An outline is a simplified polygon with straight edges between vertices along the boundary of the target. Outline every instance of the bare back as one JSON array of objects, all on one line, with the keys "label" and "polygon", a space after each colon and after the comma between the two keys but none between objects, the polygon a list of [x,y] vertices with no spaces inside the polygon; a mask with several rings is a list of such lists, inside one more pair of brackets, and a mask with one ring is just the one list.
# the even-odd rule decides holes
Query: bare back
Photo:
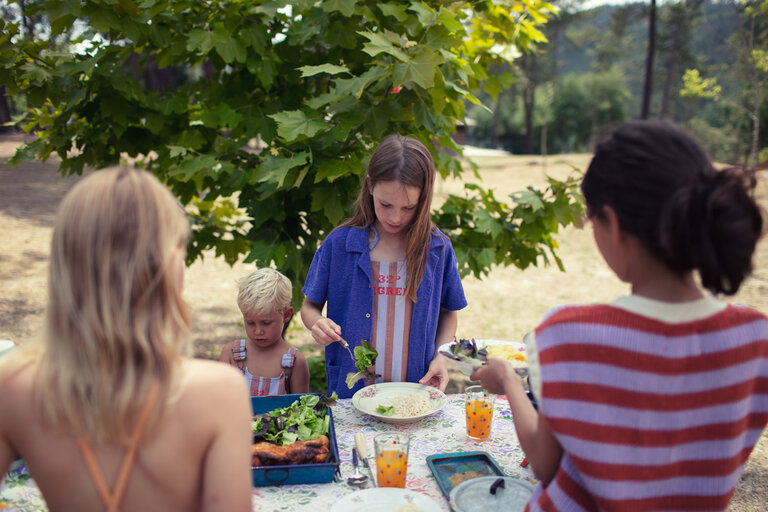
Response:
[{"label": "bare back", "polygon": [[[251,507],[250,454],[250,406],[241,375],[234,369],[216,362],[190,359],[184,362],[185,382],[181,396],[162,419],[157,430],[143,436],[129,477],[125,494],[119,507],[120,511],[249,511]],[[33,405],[32,386],[35,368],[29,366],[0,383],[0,474],[4,474],[15,452],[21,455],[51,509],[57,511],[102,512],[106,509],[73,435],[57,433],[41,424],[40,416]],[[91,448],[108,487],[113,487],[127,447],[95,445]],[[136,397],[142,404],[147,397]]]}]

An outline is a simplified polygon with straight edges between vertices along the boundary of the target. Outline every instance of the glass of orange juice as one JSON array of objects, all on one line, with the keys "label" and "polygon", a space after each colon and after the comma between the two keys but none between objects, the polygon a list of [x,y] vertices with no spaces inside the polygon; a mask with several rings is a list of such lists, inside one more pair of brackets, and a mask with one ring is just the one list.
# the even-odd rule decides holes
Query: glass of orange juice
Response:
[{"label": "glass of orange juice", "polygon": [[374,437],[374,444],[377,473],[377,483],[378,487],[394,487],[405,488],[409,442],[409,436],[403,434],[388,433],[384,434],[380,434]]},{"label": "glass of orange juice", "polygon": [[467,434],[469,438],[475,441],[484,441],[489,437],[492,425],[495,396],[478,385],[470,386],[465,389],[465,401],[466,423]]}]

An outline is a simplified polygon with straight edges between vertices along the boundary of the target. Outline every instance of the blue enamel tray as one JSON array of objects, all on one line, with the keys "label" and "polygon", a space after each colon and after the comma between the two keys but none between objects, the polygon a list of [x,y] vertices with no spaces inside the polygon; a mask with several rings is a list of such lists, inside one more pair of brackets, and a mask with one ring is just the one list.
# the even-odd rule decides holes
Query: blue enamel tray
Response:
[{"label": "blue enamel tray", "polygon": [[[325,410],[330,417],[329,438],[329,452],[326,462],[322,463],[266,466],[252,466],[252,478],[253,486],[262,486],[310,483],[325,483],[333,481],[335,476],[339,471],[339,456],[331,406]],[[254,414],[262,414],[277,408],[284,408],[298,400],[301,394],[258,397],[251,397],[252,408]]]},{"label": "blue enamel tray", "polygon": [[445,497],[449,499],[451,490],[461,482],[459,481],[471,471],[473,476],[505,476],[503,471],[489,453],[481,451],[435,454],[427,457],[427,464],[435,477]]}]

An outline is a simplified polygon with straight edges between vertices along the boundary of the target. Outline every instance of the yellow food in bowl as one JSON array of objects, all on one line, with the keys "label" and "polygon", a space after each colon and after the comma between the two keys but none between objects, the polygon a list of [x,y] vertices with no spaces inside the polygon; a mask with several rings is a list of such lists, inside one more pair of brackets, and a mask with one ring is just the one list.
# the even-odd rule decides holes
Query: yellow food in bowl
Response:
[{"label": "yellow food in bowl", "polygon": [[511,345],[490,345],[486,347],[487,357],[504,359],[510,362],[515,366],[524,366],[526,363],[526,356],[524,351],[521,351],[519,346]]}]

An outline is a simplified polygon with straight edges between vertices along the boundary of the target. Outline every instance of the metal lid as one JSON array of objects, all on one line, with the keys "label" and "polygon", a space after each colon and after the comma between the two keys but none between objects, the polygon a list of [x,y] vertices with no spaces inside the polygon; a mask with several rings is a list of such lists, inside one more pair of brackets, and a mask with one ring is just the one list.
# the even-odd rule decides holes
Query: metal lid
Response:
[{"label": "metal lid", "polygon": [[509,477],[488,476],[471,479],[461,483],[450,492],[449,499],[450,506],[457,512],[469,512],[494,510],[515,511],[523,511],[534,491],[534,487],[530,484],[521,480]]}]

